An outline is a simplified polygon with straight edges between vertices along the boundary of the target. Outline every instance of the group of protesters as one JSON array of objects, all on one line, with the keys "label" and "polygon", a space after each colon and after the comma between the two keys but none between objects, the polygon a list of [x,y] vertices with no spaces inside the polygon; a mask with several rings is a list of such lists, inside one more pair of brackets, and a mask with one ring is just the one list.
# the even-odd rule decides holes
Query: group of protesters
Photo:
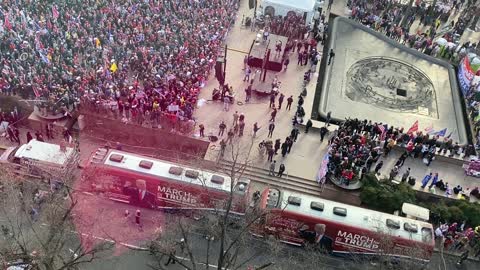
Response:
[{"label": "group of protesters", "polygon": [[443,245],[443,249],[453,252],[457,252],[461,253],[460,260],[457,264],[461,264],[469,255],[471,255],[478,258],[480,255],[480,226],[476,226],[475,228],[469,227],[466,225],[466,221],[460,223],[454,222],[450,224],[447,223],[441,224],[435,229],[435,238],[438,245]]},{"label": "group of protesters", "polygon": [[[472,14],[467,10],[460,15],[457,22],[451,21],[450,24],[443,27],[439,27],[448,21],[449,17],[455,12],[459,11],[461,4],[459,1],[452,1],[447,5],[440,3],[434,7],[419,3],[408,12],[406,8],[400,4],[394,5],[387,9],[389,1],[381,0],[376,0],[372,3],[362,0],[351,0],[349,6],[352,11],[351,18],[377,31],[384,33],[386,36],[424,53],[435,57],[439,57],[453,61],[457,61],[476,47],[476,45],[470,42],[463,44],[456,44],[456,37],[461,36],[472,18]],[[420,20],[420,27],[423,23],[427,28],[424,32],[420,28],[414,34],[410,34],[410,28],[416,19]],[[447,44],[436,44],[435,39],[438,37],[442,37],[450,43]]]},{"label": "group of protesters", "polygon": [[[346,119],[332,135],[329,140],[330,147],[329,152],[330,157],[328,167],[330,175],[339,180],[343,183],[348,184],[353,180],[361,180],[363,176],[374,168],[375,173],[379,173],[383,166],[383,162],[380,159],[382,155],[388,156],[390,152],[395,146],[399,146],[403,148],[404,152],[399,158],[390,172],[390,179],[393,180],[398,174],[406,159],[410,157],[415,158],[421,158],[428,167],[435,158],[435,155],[442,154],[451,156],[464,154],[466,156],[475,155],[475,149],[471,144],[464,148],[455,142],[448,136],[441,138],[437,135],[433,136],[417,130],[405,132],[403,128],[396,128],[380,123],[374,123],[368,120]],[[405,172],[402,176],[402,181],[409,181],[410,184],[415,185],[415,179],[409,176],[410,172],[407,168]]]},{"label": "group of protesters", "polygon": [[216,0],[144,1],[140,0],[122,1],[91,0],[79,1],[55,1],[7,0],[0,4],[0,18],[4,23],[1,30],[0,47],[1,92],[8,93],[27,91],[29,95],[39,97],[52,113],[64,110],[81,104],[90,109],[109,111],[121,120],[142,123],[145,118],[155,121],[161,115],[168,112],[172,117],[182,120],[191,119],[198,95],[216,61],[221,45],[235,18],[239,0]]}]

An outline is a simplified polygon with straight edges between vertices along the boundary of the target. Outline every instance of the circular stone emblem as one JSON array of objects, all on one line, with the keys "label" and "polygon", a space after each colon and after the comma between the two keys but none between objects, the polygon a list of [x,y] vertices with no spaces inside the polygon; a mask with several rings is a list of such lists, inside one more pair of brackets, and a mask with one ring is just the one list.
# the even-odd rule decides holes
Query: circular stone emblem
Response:
[{"label": "circular stone emblem", "polygon": [[353,101],[369,104],[391,111],[413,113],[438,118],[435,90],[433,84],[426,74],[410,64],[395,59],[382,57],[369,57],[355,62],[349,69],[347,73],[346,84],[346,96]]}]

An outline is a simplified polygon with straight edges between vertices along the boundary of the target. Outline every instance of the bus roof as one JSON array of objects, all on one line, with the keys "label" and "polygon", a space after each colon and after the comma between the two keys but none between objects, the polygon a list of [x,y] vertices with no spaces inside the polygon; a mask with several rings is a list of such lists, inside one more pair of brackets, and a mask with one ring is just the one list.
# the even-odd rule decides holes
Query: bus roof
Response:
[{"label": "bus roof", "polygon": [[413,204],[407,203],[403,203],[402,207],[402,211],[405,215],[410,216],[415,219],[419,219],[421,220],[428,221],[429,219],[430,210],[426,208],[418,206]]},{"label": "bus roof", "polygon": [[74,151],[74,149],[66,146],[66,151],[61,151],[60,147],[59,145],[42,142],[32,139],[29,143],[21,146],[16,151],[14,156],[17,158],[23,158],[58,165],[63,166],[68,160]]},{"label": "bus roof", "polygon": [[[117,150],[110,150],[103,163],[116,168],[124,169],[145,174],[174,180],[202,186],[227,192],[231,192],[231,184],[230,177],[222,174],[209,172],[177,164],[167,162],[152,158],[145,157]],[[179,167],[183,169],[179,175],[170,173],[169,169]],[[141,161],[151,162],[151,168],[146,168],[139,165]],[[187,171],[193,171],[198,173],[198,177],[186,177]],[[123,156],[120,162],[112,160],[112,155],[119,155]],[[219,179],[218,176],[224,181],[220,185],[219,181],[212,181],[212,177]]]},{"label": "bus roof", "polygon": [[[425,235],[422,231],[423,228],[429,229],[428,233],[432,233],[432,225],[426,222],[420,221],[367,209],[328,200],[313,196],[295,193],[288,191],[282,191],[281,200],[278,207],[279,208],[317,218],[325,219],[347,225],[365,229],[375,232],[380,232],[395,236],[422,242]],[[294,198],[300,198],[300,205],[296,204]]]}]

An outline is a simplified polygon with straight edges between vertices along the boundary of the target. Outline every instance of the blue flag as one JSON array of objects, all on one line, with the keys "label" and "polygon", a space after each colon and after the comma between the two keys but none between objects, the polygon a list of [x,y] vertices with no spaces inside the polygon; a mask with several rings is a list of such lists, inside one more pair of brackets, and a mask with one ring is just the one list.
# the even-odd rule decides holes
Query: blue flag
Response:
[{"label": "blue flag", "polygon": [[38,51],[38,52],[40,55],[42,61],[47,64],[50,64],[50,62],[48,58],[48,57],[45,56],[44,53],[43,54],[41,50]]},{"label": "blue flag", "polygon": [[444,137],[446,135],[447,129],[448,128],[445,128],[439,131],[434,133],[434,135],[439,135],[437,136]]}]

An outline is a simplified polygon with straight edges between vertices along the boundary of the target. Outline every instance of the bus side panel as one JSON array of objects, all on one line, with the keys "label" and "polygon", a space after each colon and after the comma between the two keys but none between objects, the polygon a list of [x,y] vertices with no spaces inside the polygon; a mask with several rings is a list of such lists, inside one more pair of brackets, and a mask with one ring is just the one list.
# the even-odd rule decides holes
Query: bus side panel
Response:
[{"label": "bus side panel", "polygon": [[[432,254],[433,246],[428,243],[421,243],[411,240],[404,239],[396,236],[379,233],[327,220],[312,217],[284,210],[276,209],[272,209],[269,214],[264,226],[263,233],[275,236],[282,241],[295,245],[303,245],[310,242],[314,242],[315,234],[314,228],[316,224],[324,224],[326,228],[324,236],[321,241],[323,246],[337,254],[353,254],[364,255],[381,254],[389,256],[410,257],[416,257],[428,261]],[[254,234],[261,234],[260,230],[256,229]],[[305,230],[301,230],[304,225],[309,227]]]}]

